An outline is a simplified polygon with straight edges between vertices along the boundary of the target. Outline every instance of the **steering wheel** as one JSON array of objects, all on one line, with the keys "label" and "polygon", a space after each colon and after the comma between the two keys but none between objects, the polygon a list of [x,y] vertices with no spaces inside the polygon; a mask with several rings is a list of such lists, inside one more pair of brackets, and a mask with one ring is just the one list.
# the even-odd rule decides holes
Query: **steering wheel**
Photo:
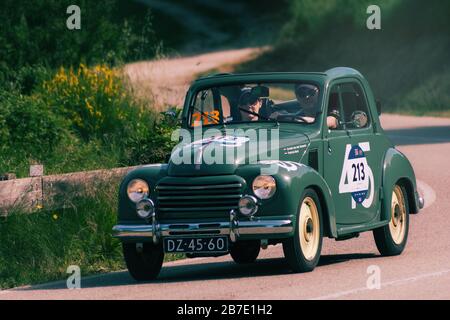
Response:
[{"label": "steering wheel", "polygon": [[301,111],[294,113],[279,114],[276,119],[279,120],[283,120],[299,122],[303,122],[308,123],[308,121],[304,117],[300,115],[301,113]]}]

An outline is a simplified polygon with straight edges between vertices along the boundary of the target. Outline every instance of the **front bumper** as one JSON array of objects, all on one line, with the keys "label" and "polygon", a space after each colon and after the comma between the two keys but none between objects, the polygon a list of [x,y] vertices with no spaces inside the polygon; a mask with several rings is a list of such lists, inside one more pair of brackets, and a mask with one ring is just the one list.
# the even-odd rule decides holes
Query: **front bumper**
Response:
[{"label": "front bumper", "polygon": [[424,208],[425,202],[424,198],[420,196],[418,192],[416,191],[414,195],[415,197],[415,205],[417,209],[412,211],[414,212],[412,213],[419,213],[419,210]]},{"label": "front bumper", "polygon": [[294,232],[293,223],[293,216],[282,216],[258,218],[254,218],[251,220],[239,220],[233,215],[230,221],[214,222],[169,223],[135,224],[131,225],[121,224],[113,227],[113,236],[124,241],[150,241],[157,242],[166,237],[206,235],[229,235],[232,242],[242,239],[262,239],[283,238],[291,236]]}]

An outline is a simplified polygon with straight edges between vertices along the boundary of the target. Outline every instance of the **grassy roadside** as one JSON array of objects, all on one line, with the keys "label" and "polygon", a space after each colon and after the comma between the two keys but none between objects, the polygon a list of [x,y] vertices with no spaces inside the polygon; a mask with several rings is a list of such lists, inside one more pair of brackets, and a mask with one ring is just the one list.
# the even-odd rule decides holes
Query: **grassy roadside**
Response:
[{"label": "grassy roadside", "polygon": [[[24,214],[19,211],[13,212],[6,218],[1,218],[0,223],[0,290],[24,285],[42,283],[57,280],[62,280],[68,278],[67,269],[70,265],[76,265],[80,267],[82,276],[125,269],[120,241],[111,237],[111,231],[116,222],[117,194],[118,180],[109,183],[96,186],[96,195],[74,199],[75,205],[69,208],[57,210],[47,210],[43,209],[32,214]],[[166,261],[181,259],[185,255],[166,255]]]}]

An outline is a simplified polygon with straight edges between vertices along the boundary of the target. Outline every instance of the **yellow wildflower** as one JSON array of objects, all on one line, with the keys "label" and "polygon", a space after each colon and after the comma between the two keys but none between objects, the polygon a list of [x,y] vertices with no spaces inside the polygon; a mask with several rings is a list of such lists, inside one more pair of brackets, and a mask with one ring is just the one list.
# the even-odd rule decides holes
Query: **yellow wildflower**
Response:
[{"label": "yellow wildflower", "polygon": [[87,108],[90,114],[93,115],[94,113],[94,109],[92,105],[91,105],[87,99],[85,99],[86,105]]}]

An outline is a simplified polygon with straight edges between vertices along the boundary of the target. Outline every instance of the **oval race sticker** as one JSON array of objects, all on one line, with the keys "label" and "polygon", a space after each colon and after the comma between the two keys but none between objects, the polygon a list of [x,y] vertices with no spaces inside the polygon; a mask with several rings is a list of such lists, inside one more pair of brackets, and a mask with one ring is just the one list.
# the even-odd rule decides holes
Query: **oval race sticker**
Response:
[{"label": "oval race sticker", "polygon": [[366,155],[369,150],[370,152],[370,145],[367,141],[356,145],[347,144],[346,147],[344,159],[339,185],[339,193],[350,193],[351,204],[351,208],[355,209],[357,204],[361,204],[364,208],[369,208],[372,204],[374,197],[374,190],[375,190],[373,173],[368,164],[368,161]]},{"label": "oval race sticker", "polygon": [[354,145],[351,149],[348,158],[350,166],[350,174],[348,175],[348,179],[351,180],[350,185],[352,190],[351,194],[356,203],[361,204],[367,196],[368,192],[369,185],[366,172],[367,170],[367,161],[364,152],[358,145]]}]

